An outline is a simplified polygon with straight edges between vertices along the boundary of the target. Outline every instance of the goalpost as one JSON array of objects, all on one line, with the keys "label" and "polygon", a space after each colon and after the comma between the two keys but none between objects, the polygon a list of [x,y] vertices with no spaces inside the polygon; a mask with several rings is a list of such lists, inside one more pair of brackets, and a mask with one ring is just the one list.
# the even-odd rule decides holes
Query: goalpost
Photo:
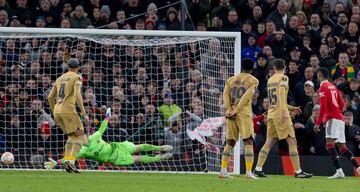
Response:
[{"label": "goalpost", "polygon": [[[78,161],[80,168],[94,170],[130,170],[190,172],[218,172],[225,138],[224,113],[224,106],[222,102],[222,92],[227,78],[240,72],[240,32],[154,31],[121,30],[34,28],[0,28],[0,94],[0,153],[8,151],[15,155],[15,163],[10,166],[0,165],[1,168],[41,169],[44,161],[49,157],[57,159],[62,157],[65,137],[53,121],[46,98],[54,80],[67,70],[66,61],[70,58],[79,58],[81,65],[80,73],[83,77],[83,96],[88,116],[84,122],[85,131],[89,134],[94,132],[103,118],[105,107],[112,107],[113,116],[103,137],[105,141],[112,142],[131,141],[136,144],[147,143],[156,145],[169,144],[174,146],[174,159],[146,165],[135,165],[127,167],[119,167],[87,160]],[[232,172],[236,174],[240,174],[240,147],[238,142],[234,150]],[[172,102],[178,107],[166,105]]]}]

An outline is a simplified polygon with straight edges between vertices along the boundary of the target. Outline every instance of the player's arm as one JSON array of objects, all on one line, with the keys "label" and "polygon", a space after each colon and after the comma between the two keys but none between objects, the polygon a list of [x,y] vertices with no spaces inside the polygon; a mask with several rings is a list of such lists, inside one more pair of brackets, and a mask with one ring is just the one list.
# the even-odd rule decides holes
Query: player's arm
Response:
[{"label": "player's arm", "polygon": [[239,102],[234,110],[234,113],[237,114],[240,110],[241,109],[245,107],[243,106],[247,105],[245,104],[252,100],[254,94],[258,85],[258,81],[256,82],[254,82],[246,91],[242,96]]},{"label": "player's arm", "polygon": [[316,127],[319,127],[322,122],[325,112],[327,109],[327,97],[325,92],[323,88],[320,88],[319,93],[319,99],[320,109],[318,117],[316,121]]},{"label": "player's arm", "polygon": [[223,94],[223,98],[226,109],[226,111],[227,113],[232,111],[231,106],[231,92],[230,87],[228,83],[228,80],[225,85],[224,91]]},{"label": "player's arm", "polygon": [[82,82],[80,76],[78,80],[77,79],[74,85],[74,89],[75,93],[76,101],[80,109],[80,113],[83,114],[85,114],[85,109],[83,104],[83,100],[82,96],[81,91]]},{"label": "player's arm", "polygon": [[54,112],[55,100],[55,98],[57,94],[57,87],[55,83],[51,90],[48,96],[48,101],[52,112]]},{"label": "player's arm", "polygon": [[287,105],[287,109],[292,112],[295,112],[296,115],[300,115],[302,112],[301,107],[297,106],[298,107],[295,106]]},{"label": "player's arm", "polygon": [[286,91],[288,88],[288,77],[284,76],[281,80],[279,84],[279,94],[278,92],[279,100],[279,108],[282,114],[282,118],[281,116],[282,122],[285,122],[286,119],[289,118],[286,113],[286,112],[288,105],[286,103],[287,99],[286,95]]},{"label": "player's arm", "polygon": [[279,84],[279,94],[278,92],[279,100],[279,108],[281,111],[285,111],[288,107],[288,105],[286,103],[287,99],[286,95],[286,91],[288,88],[288,79],[285,75],[281,80]]},{"label": "player's arm", "polygon": [[105,118],[102,122],[98,131],[99,131],[100,135],[101,137],[106,130],[108,125],[108,123],[109,122],[111,115],[111,108],[108,108],[106,112]]}]

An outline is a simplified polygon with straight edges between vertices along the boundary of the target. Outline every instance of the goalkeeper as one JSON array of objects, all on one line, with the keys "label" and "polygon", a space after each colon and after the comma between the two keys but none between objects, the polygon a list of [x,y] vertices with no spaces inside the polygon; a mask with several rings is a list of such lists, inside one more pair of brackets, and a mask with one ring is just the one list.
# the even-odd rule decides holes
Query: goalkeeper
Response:
[{"label": "goalkeeper", "polygon": [[[97,131],[88,137],[88,142],[84,142],[84,144],[81,149],[76,159],[85,158],[90,159],[96,161],[100,163],[111,163],[114,165],[124,166],[125,165],[131,165],[137,163],[150,163],[157,162],[163,160],[172,158],[172,152],[173,147],[169,145],[157,146],[146,144],[135,145],[131,142],[126,141],[124,142],[114,142],[108,143],[103,140],[102,136],[106,129],[110,118],[110,109],[107,110],[105,121],[103,120],[98,131]],[[63,159],[55,161],[49,157],[49,161],[44,163],[45,169],[51,169],[58,165],[65,164]],[[139,152],[147,152],[150,151],[163,151],[167,153],[159,155],[153,156],[149,156],[145,155],[141,156],[132,154]]]}]

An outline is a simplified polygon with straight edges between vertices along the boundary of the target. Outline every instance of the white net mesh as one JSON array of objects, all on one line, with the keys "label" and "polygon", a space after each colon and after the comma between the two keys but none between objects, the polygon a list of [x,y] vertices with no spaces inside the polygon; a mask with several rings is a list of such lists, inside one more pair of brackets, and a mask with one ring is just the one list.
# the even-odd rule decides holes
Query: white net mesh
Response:
[{"label": "white net mesh", "polygon": [[51,88],[52,82],[66,70],[66,61],[74,56],[80,60],[83,79],[83,93],[84,103],[89,117],[84,120],[85,131],[90,134],[96,130],[103,118],[107,106],[112,108],[112,116],[108,128],[103,137],[106,142],[119,142],[127,140],[136,144],[145,143],[157,145],[169,144],[174,146],[174,159],[157,163],[124,167],[114,166],[108,163],[100,163],[90,160],[79,160],[79,166],[83,169],[111,169],[193,171],[218,171],[224,138],[222,122],[224,110],[222,102],[222,93],[225,80],[234,73],[234,37],[225,38],[203,37],[169,37],[81,35],[61,35],[11,34],[3,33],[0,37],[1,44],[0,59],[0,150],[12,152],[15,156],[15,163],[10,166],[0,165],[4,168],[42,168],[42,163],[49,157],[56,159],[63,158],[65,138],[61,129],[55,125],[46,98]]}]

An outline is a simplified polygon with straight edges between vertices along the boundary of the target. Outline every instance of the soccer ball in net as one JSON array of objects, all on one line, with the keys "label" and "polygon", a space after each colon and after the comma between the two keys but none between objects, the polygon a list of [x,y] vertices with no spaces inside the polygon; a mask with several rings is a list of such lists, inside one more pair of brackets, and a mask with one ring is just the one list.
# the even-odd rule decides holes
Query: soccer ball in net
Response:
[{"label": "soccer ball in net", "polygon": [[9,152],[6,152],[2,154],[1,159],[2,164],[7,165],[11,165],[14,161],[14,156],[13,154]]}]

